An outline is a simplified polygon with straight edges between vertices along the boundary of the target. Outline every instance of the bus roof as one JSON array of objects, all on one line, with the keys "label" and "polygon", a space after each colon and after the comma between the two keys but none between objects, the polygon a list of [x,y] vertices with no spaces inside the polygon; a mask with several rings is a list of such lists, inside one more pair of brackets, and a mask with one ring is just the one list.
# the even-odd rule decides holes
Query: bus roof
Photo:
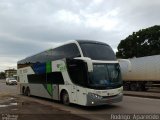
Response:
[{"label": "bus roof", "polygon": [[25,61],[27,59],[39,54],[43,52],[57,48],[61,46],[66,45],[72,43],[76,43],[81,44],[88,43],[97,44],[101,44],[109,46],[108,44],[101,42],[93,40],[72,40],[68,41],[62,44],[57,46],[50,49],[48,49],[44,51],[38,53],[27,57],[23,59],[18,61],[19,64],[21,61]]},{"label": "bus roof", "polygon": [[98,44],[96,43],[101,44],[109,46],[109,45],[103,42],[96,41],[92,40],[76,40],[79,44],[88,43]]}]

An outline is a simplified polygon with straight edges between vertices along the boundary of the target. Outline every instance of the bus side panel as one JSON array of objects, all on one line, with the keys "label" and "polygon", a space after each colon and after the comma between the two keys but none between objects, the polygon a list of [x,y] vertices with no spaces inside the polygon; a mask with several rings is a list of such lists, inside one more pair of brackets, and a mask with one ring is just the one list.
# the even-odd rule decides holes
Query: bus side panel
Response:
[{"label": "bus side panel", "polygon": [[[36,96],[48,98],[57,100],[58,98],[58,85],[54,85],[45,83],[46,79],[42,79],[41,77],[41,80],[40,79],[36,79],[36,78],[40,78],[38,77],[40,76],[34,77],[36,75],[32,68],[33,67],[24,67],[26,68],[19,69],[18,72],[19,80],[20,92],[22,95],[22,90],[24,86],[25,90],[28,86],[30,90],[30,94]],[[29,81],[35,81],[39,82],[37,81],[44,81],[44,83],[29,83]],[[54,97],[53,95],[54,93]]]},{"label": "bus side panel", "polygon": [[73,83],[72,83],[68,73],[67,70],[65,60],[59,60],[55,61],[52,61],[52,72],[61,72],[63,77],[64,83],[64,85],[59,85],[59,101],[60,99],[60,98],[62,90],[68,91],[67,92],[69,96],[70,102],[71,103],[77,103],[77,98],[78,97],[74,96],[73,95],[74,90],[73,92],[72,89]]},{"label": "bus side panel", "polygon": [[78,86],[77,87],[76,93],[77,91],[76,95],[77,93],[77,103],[81,105],[84,105],[84,107],[87,103],[87,96],[88,92],[87,94],[87,88],[82,87]]},{"label": "bus side panel", "polygon": [[21,87],[25,86],[23,87],[27,88],[28,86],[30,90],[30,95],[42,97],[51,99],[52,97],[47,91],[43,84],[31,84],[25,83],[21,83]]},{"label": "bus side panel", "polygon": [[59,85],[52,85],[53,87],[53,94],[52,99],[55,100],[60,100],[59,91]]}]

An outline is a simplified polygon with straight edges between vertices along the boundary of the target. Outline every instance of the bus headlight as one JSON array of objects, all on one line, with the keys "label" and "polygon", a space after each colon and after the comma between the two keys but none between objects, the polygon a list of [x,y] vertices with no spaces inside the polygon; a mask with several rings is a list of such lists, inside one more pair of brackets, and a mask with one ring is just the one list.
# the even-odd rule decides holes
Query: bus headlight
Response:
[{"label": "bus headlight", "polygon": [[103,97],[99,95],[92,93],[87,93],[92,97],[90,98],[97,99],[102,99]]}]

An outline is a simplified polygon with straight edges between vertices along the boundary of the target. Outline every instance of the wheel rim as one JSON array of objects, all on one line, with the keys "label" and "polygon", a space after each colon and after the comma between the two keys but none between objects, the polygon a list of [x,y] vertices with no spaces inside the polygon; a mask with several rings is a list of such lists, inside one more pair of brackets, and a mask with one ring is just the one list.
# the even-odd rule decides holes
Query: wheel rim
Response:
[{"label": "wheel rim", "polygon": [[22,88],[22,94],[25,95],[25,90],[26,89]]},{"label": "wheel rim", "polygon": [[123,88],[124,86],[124,90],[130,90],[130,88],[129,84],[124,84]]},{"label": "wheel rim", "polygon": [[67,93],[64,93],[63,96],[63,104],[68,105],[69,105],[69,97]]},{"label": "wheel rim", "polygon": [[30,90],[28,88],[26,91],[26,96],[30,96]]},{"label": "wheel rim", "polygon": [[27,96],[30,96],[30,90],[28,88],[27,92]]},{"label": "wheel rim", "polygon": [[131,83],[131,91],[137,91],[137,84],[133,83],[132,85]]}]

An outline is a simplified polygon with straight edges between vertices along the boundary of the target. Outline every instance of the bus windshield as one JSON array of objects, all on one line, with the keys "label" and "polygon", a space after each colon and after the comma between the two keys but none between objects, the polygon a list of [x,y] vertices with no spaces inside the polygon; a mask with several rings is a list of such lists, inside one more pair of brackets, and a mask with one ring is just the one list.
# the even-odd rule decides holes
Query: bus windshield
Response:
[{"label": "bus windshield", "polygon": [[122,84],[120,69],[120,67],[118,63],[114,64],[93,64],[93,73],[92,71],[89,75],[89,86],[96,88],[96,87],[100,88],[98,87],[107,88],[113,88],[120,87]]},{"label": "bus windshield", "polygon": [[116,57],[113,51],[110,46],[103,44],[87,43],[80,43],[80,44],[84,57],[88,57],[92,59],[93,60],[116,60]]}]

